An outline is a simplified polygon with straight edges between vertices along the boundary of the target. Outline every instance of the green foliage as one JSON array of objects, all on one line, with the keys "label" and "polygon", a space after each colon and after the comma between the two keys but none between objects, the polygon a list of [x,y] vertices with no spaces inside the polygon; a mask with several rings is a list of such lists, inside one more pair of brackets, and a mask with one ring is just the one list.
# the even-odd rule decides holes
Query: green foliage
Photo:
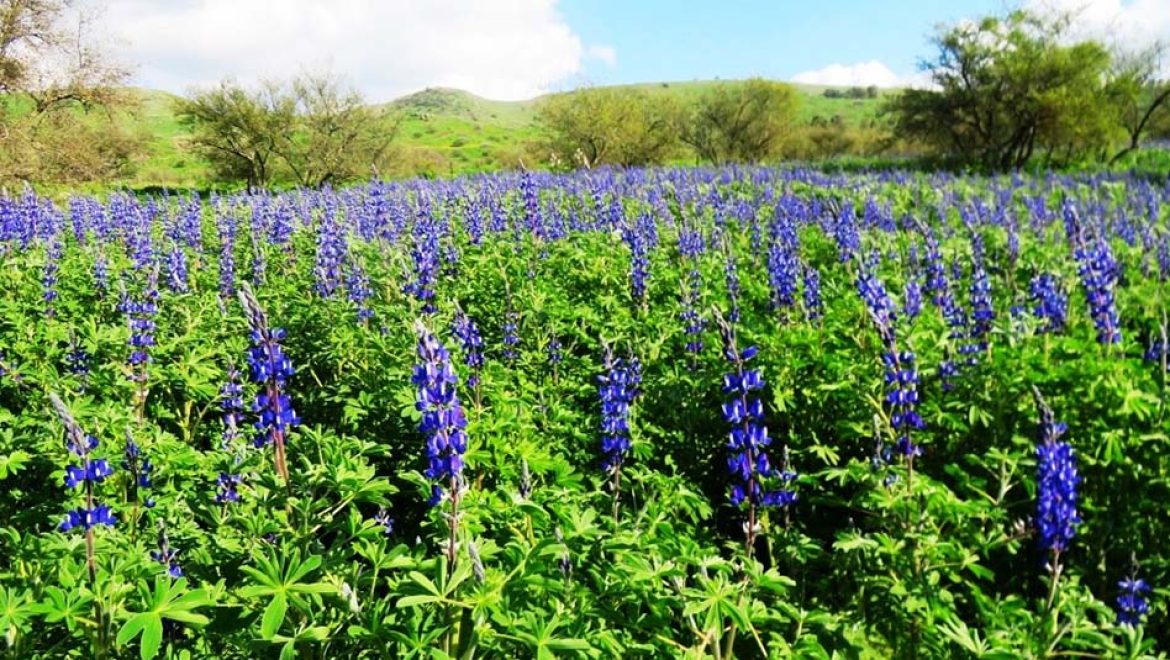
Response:
[{"label": "green foliage", "polygon": [[[270,243],[268,219],[235,199],[203,206],[197,246],[179,245],[190,265],[187,292],[168,290],[165,259],[145,415],[136,417],[126,363],[129,333],[114,290],[100,295],[93,277],[99,253],[134,295],[142,286],[120,234],[73,236],[65,220],[55,314],[44,317],[45,240],[6,237],[0,273],[0,513],[0,653],[16,658],[57,657],[718,657],[1159,657],[1167,646],[1165,589],[1153,594],[1148,626],[1118,627],[1108,607],[1134,553],[1154,586],[1170,584],[1165,502],[1170,495],[1166,377],[1140,355],[1166,307],[1166,287],[1142,241],[1110,240],[1123,277],[1115,292],[1126,340],[1109,351],[1098,345],[1059,220],[1064,198],[1118,228],[1144,217],[1153,238],[1166,238],[1165,193],[1137,179],[1105,176],[980,178],[730,168],[590,173],[539,179],[547,222],[573,217],[583,225],[554,240],[526,234],[526,206],[513,178],[355,188],[337,193],[348,248],[343,270],[358,267],[370,278],[372,321],[360,322],[345,287],[330,299],[316,293],[318,233],[326,216],[318,192],[271,197],[296,214],[290,242]],[[923,239],[906,225],[887,231],[879,221],[912,216],[937,232],[944,261],[970,264],[972,231],[984,240],[993,286],[992,348],[944,392],[938,364],[958,347],[940,310],[929,303],[899,338],[919,356],[923,454],[911,470],[898,460],[874,468],[875,444],[890,445],[881,344],[854,289],[858,262],[840,263],[830,210],[847,208],[859,219],[862,255],[881,254],[876,270],[896,298],[912,272],[906,254]],[[738,259],[742,342],[759,347],[765,415],[775,451],[788,446],[801,504],[763,516],[756,561],[744,560],[742,513],[728,505],[722,379],[727,367],[712,330],[704,331],[705,349],[689,370],[677,291],[693,266],[702,278],[701,310],[726,306],[724,249]],[[470,436],[454,563],[447,561],[448,507],[432,507],[412,374],[418,302],[401,289],[412,277],[413,226],[394,229],[398,210],[364,214],[388,199],[414,218],[423,189],[453,251],[435,283],[438,312],[427,317],[455,358]],[[286,388],[304,422],[288,437],[290,484],[274,477],[269,450],[222,446],[219,385],[248,346],[248,321],[235,299],[219,296],[222,238],[215,225],[229,216],[241,223],[230,252],[238,280],[264,276],[255,289],[298,371]],[[1083,518],[1051,605],[1045,604],[1049,582],[1026,521],[1035,513],[1034,384],[1044,390],[1079,457]],[[118,466],[128,431],[156,467],[149,508],[121,468],[101,486],[120,522],[94,534],[96,576],[88,578],[85,537],[55,530],[74,497],[60,485],[69,456],[46,398],[58,392],[85,430],[101,440],[95,454]],[[599,469],[597,380],[604,344],[633,351],[644,364],[643,392],[631,412],[631,446],[615,517],[609,476]],[[800,261],[820,272],[826,315],[816,322],[772,308],[768,272],[769,222],[792,201],[822,205],[796,227]],[[1070,324],[1063,334],[1042,335],[1026,311],[1028,280],[1039,271],[1053,274],[1070,294]],[[617,228],[642,214],[655,218],[659,243],[649,254],[648,301],[636,305],[629,294],[630,252]],[[449,333],[456,303],[480,323],[487,359],[478,391],[466,389],[462,349]],[[481,185],[489,185],[506,226],[474,242],[471,229]],[[680,228],[696,225],[714,240],[717,216],[724,229],[693,265],[679,255]],[[520,313],[520,358],[510,366],[500,356],[507,297]],[[187,199],[154,198],[156,247],[172,247],[162,225],[182,216]],[[150,555],[162,526],[186,576],[174,579]],[[225,470],[244,475],[237,504],[215,503],[215,476]],[[93,357],[85,378],[65,368],[72,338]],[[1012,256],[1000,216],[1019,220],[1019,253]],[[549,367],[544,347],[554,334],[563,344],[564,362]],[[969,270],[951,282],[962,305],[971,284]],[[375,517],[383,507],[395,520],[391,534]]]},{"label": "green foliage", "polygon": [[989,170],[1005,170],[1022,167],[1035,160],[1046,166],[1059,166],[1087,159],[1106,161],[1125,140],[1135,149],[1149,126],[1146,111],[1155,112],[1168,100],[1156,91],[1156,51],[1121,60],[1097,41],[1069,41],[1069,15],[1049,19],[1023,11],[1014,11],[1003,17],[993,16],[944,28],[936,38],[937,56],[925,65],[933,87],[906,90],[890,98],[885,109],[892,115],[895,135],[918,139],[939,154]]},{"label": "green foliage", "polygon": [[229,80],[222,81],[218,87],[193,92],[189,97],[176,101],[176,114],[192,133],[192,146],[210,164],[218,182],[231,184],[241,182],[250,187],[260,187],[280,182],[315,187],[331,183],[343,183],[376,174],[396,128],[382,114],[367,105],[356,91],[343,89],[339,78],[326,74],[304,74],[287,84],[266,83],[256,90],[248,90]]},{"label": "green foliage", "polygon": [[791,86],[756,78],[736,86],[720,85],[701,96],[679,122],[680,138],[693,148],[701,159],[714,163],[737,162],[762,162],[777,154],[792,127],[799,105],[799,96]]},{"label": "green foliage", "polygon": [[550,132],[550,141],[548,147],[560,162],[584,166],[662,164],[677,147],[677,138],[672,123],[675,112],[668,98],[654,97],[647,92],[610,87],[580,89],[570,93],[554,95],[540,101],[537,112],[538,119]]}]

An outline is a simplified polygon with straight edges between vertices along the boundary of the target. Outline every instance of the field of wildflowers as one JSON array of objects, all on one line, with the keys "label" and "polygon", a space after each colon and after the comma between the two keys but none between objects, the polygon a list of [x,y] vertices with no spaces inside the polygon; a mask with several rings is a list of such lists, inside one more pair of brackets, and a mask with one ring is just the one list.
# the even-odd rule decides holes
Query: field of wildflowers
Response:
[{"label": "field of wildflowers", "polygon": [[747,657],[1159,657],[1170,649],[1165,585],[1170,584],[1170,440],[1167,299],[1170,276],[1170,185],[1121,175],[965,177],[892,173],[831,175],[793,168],[674,169],[499,174],[442,181],[377,182],[341,190],[49,200],[28,192],[0,198],[0,656],[16,658]]}]

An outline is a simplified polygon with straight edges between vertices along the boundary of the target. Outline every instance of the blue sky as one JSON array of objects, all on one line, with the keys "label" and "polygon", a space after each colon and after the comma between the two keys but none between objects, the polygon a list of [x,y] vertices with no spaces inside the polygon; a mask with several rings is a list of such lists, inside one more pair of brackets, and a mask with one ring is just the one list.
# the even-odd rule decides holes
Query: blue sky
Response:
[{"label": "blue sky", "polygon": [[[492,99],[524,99],[589,83],[602,84],[759,76],[801,82],[894,86],[911,82],[919,59],[931,55],[929,39],[936,25],[1007,10],[1007,0],[783,0],[729,1],[610,0],[77,0],[78,4],[99,7],[106,29],[134,68],[138,85],[180,93],[230,77],[246,85],[269,79],[283,80],[306,70],[339,73],[371,101],[384,101],[432,86],[460,88]],[[1156,38],[1170,39],[1170,0],[1018,0],[1031,8],[1075,10],[1086,34],[1104,34],[1132,45],[1144,45]]]},{"label": "blue sky", "polygon": [[569,25],[587,42],[612,45],[617,59],[612,67],[595,59],[587,61],[585,77],[596,83],[605,83],[745,77],[755,75],[788,80],[800,73],[818,70],[835,64],[848,66],[878,60],[899,76],[915,73],[918,59],[930,53],[929,38],[936,24],[997,11],[1005,5],[997,0],[915,0],[888,2],[860,0],[695,2],[596,0],[568,0],[559,6]]}]

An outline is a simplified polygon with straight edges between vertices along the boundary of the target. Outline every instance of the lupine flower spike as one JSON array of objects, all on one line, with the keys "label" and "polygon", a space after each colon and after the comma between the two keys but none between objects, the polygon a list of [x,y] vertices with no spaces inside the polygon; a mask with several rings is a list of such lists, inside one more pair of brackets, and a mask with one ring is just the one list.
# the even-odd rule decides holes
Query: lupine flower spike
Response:
[{"label": "lupine flower spike", "polygon": [[[797,477],[784,466],[783,470],[776,470],[769,460],[767,449],[771,443],[764,421],[763,404],[757,392],[763,389],[765,383],[760,371],[748,368],[747,363],[757,355],[758,349],[754,346],[738,350],[735,326],[725,320],[716,308],[714,314],[722,337],[724,356],[731,365],[731,371],[724,376],[723,393],[731,397],[723,405],[723,417],[731,426],[728,445],[729,454],[728,465],[732,480],[730,502],[737,507],[747,506],[747,520],[745,524],[745,552],[748,559],[752,557],[757,536],[761,529],[758,519],[759,509],[767,507],[778,507],[786,509],[796,503],[797,495],[787,487]],[[779,489],[766,490],[764,481],[778,476],[783,483]]]},{"label": "lupine flower spike", "polygon": [[1147,596],[1152,589],[1147,582],[1138,576],[1139,567],[1135,559],[1131,559],[1131,566],[1130,575],[1118,582],[1119,593],[1116,600],[1117,623],[1123,626],[1136,627],[1141,625],[1143,617],[1148,613],[1149,607]]},{"label": "lupine flower spike", "polygon": [[88,572],[92,583],[96,578],[96,567],[94,559],[94,527],[101,525],[114,527],[116,520],[109,506],[96,503],[94,485],[99,484],[112,474],[113,470],[106,459],[93,459],[91,453],[98,445],[98,439],[84,432],[64,403],[56,394],[49,394],[50,402],[66,431],[67,449],[80,460],[80,465],[70,465],[66,468],[65,485],[69,488],[82,487],[85,501],[82,507],[69,511],[66,517],[59,525],[60,531],[69,531],[75,528],[84,529],[86,536],[86,553]]},{"label": "lupine flower spike", "polygon": [[419,337],[417,348],[419,362],[414,368],[412,382],[417,389],[417,409],[423,414],[419,429],[426,436],[429,465],[425,474],[433,482],[431,505],[437,505],[443,499],[442,483],[446,483],[449,491],[447,495],[451,505],[449,517],[449,535],[447,552],[448,568],[453,569],[455,564],[459,517],[458,508],[463,487],[463,454],[467,451],[466,418],[457,394],[458,378],[453,369],[448,351],[422,322],[418,321],[415,326]]},{"label": "lupine flower spike", "polygon": [[1038,389],[1032,388],[1040,416],[1039,441],[1036,451],[1038,464],[1036,525],[1041,549],[1049,553],[1046,567],[1052,576],[1048,604],[1049,610],[1054,600],[1060,575],[1062,570],[1061,555],[1070,545],[1077,525],[1081,522],[1077,509],[1077,492],[1080,481],[1072,448],[1059,438],[1068,430],[1065,423],[1055,421],[1053,412],[1044,400]]},{"label": "lupine flower spike", "polygon": [[152,561],[161,564],[170,578],[175,579],[183,578],[184,574],[180,565],[177,560],[178,550],[172,548],[165,530],[165,523],[160,519],[159,524],[158,549],[150,553]]},{"label": "lupine flower spike", "polygon": [[283,329],[269,327],[267,316],[257,300],[250,286],[245,282],[240,285],[239,296],[249,320],[253,345],[247,352],[247,361],[250,367],[252,380],[262,387],[253,405],[253,411],[261,416],[255,427],[259,432],[254,443],[259,448],[271,443],[274,447],[274,460],[276,472],[286,484],[290,484],[286,458],[286,441],[289,430],[300,422],[291,404],[289,396],[283,391],[288,379],[294,374],[294,369],[281,344],[286,335]]},{"label": "lupine flower spike", "polygon": [[601,446],[603,456],[602,467],[610,475],[614,517],[616,521],[619,509],[622,465],[630,449],[630,429],[629,422],[630,406],[640,393],[641,368],[637,358],[615,358],[611,347],[605,346],[604,366],[606,372],[598,377],[601,406]]}]

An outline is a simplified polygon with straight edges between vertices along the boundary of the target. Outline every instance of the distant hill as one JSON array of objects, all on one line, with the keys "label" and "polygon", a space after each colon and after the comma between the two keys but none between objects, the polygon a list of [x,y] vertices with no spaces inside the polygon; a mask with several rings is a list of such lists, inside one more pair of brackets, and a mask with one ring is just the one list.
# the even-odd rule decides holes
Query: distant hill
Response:
[{"label": "distant hill", "polygon": [[[493,170],[515,165],[524,153],[524,145],[539,136],[541,129],[536,120],[536,110],[543,97],[522,101],[498,101],[483,98],[462,90],[446,88],[428,88],[377,106],[391,110],[400,120],[394,146],[403,153],[404,168],[443,174],[456,174]],[[137,183],[159,185],[189,185],[206,175],[206,167],[182,149],[189,134],[174,112],[175,95],[157,90],[134,89],[141,104],[130,120],[134,127],[149,135],[149,157],[140,165]],[[826,98],[822,93],[831,87],[793,84],[802,94],[801,119],[806,122],[817,116],[828,119],[836,115],[851,125],[876,117],[880,105],[877,99]],[[740,81],[707,80],[649,83],[617,86],[671,96],[684,104],[715,86],[740,84]]]}]

